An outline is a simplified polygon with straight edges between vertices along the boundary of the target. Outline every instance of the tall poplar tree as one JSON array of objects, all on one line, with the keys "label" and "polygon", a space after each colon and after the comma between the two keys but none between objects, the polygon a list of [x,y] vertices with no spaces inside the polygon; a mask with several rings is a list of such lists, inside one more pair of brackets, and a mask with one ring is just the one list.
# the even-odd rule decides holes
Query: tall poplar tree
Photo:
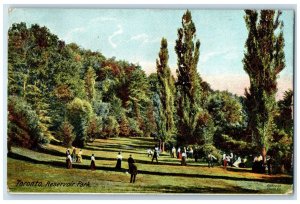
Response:
[{"label": "tall poplar tree", "polygon": [[246,51],[244,55],[244,69],[249,76],[250,82],[250,89],[245,91],[246,99],[246,103],[249,114],[249,122],[248,127],[252,135],[253,141],[259,152],[260,150],[265,162],[265,158],[275,126],[274,122],[274,118],[276,111],[276,102],[275,97],[277,90],[277,81],[278,75],[285,67],[284,43],[283,30],[283,22],[279,18],[281,14],[281,11],[269,10],[261,10],[259,13],[254,10],[245,10],[245,21],[249,34],[245,45]]},{"label": "tall poplar tree", "polygon": [[198,142],[196,138],[200,135],[195,135],[195,131],[197,124],[201,111],[200,103],[201,99],[200,77],[197,71],[197,64],[199,59],[199,55],[200,41],[195,39],[196,37],[196,28],[192,20],[191,12],[188,9],[182,17],[182,28],[178,28],[178,38],[176,41],[175,49],[177,56],[177,62],[178,66],[177,73],[177,83],[176,81],[177,89],[177,101],[178,127],[179,141],[185,143],[193,143]]},{"label": "tall poplar tree", "polygon": [[95,94],[95,83],[96,75],[94,69],[91,67],[89,67],[86,74],[84,79],[85,81],[85,89],[88,100],[91,102],[94,100]]},{"label": "tall poplar tree", "polygon": [[159,136],[161,138],[162,142],[162,151],[164,151],[164,143],[174,135],[175,131],[174,116],[173,118],[174,110],[174,90],[175,92],[174,82],[173,78],[172,78],[170,69],[168,66],[168,61],[169,57],[167,44],[167,40],[163,37],[161,41],[161,46],[159,54],[159,59],[156,60],[157,74],[159,85],[159,94],[162,105],[162,107],[160,111],[160,113],[162,120],[162,126],[165,126],[161,129],[163,130]]}]

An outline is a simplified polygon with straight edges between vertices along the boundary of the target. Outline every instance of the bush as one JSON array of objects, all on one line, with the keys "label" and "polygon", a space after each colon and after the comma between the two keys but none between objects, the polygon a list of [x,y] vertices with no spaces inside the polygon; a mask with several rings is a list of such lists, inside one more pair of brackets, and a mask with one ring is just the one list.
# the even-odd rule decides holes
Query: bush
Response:
[{"label": "bush", "polygon": [[75,138],[75,136],[73,132],[74,127],[67,121],[64,121],[61,126],[60,128],[60,132],[58,134],[58,139],[61,140],[63,145],[67,147],[71,147],[72,145],[72,143]]},{"label": "bush", "polygon": [[114,116],[108,116],[104,123],[103,133],[104,133],[105,138],[116,137],[119,135],[119,126],[118,122]]},{"label": "bush", "polygon": [[142,136],[142,132],[139,128],[138,122],[135,120],[131,118],[128,118],[129,125],[130,131],[130,135],[133,136],[139,137]]},{"label": "bush", "polygon": [[211,144],[205,144],[201,146],[195,146],[194,148],[195,150],[198,154],[198,158],[204,158],[206,160],[209,153],[211,153],[216,157],[218,162],[221,162],[222,158],[221,152],[213,145]]},{"label": "bush", "polygon": [[87,131],[87,138],[89,142],[93,142],[96,138],[100,138],[101,133],[102,129],[102,119],[101,117],[93,116],[89,122],[88,124]]},{"label": "bush", "polygon": [[68,119],[73,126],[74,127],[74,131],[76,135],[75,139],[73,142],[73,146],[81,147],[85,147],[84,146],[86,142],[86,128],[89,122],[90,118],[92,114],[92,108],[89,102],[88,101],[77,98],[74,99],[74,100],[70,102],[67,106],[68,114],[67,112],[68,118]]},{"label": "bush", "polygon": [[48,139],[43,136],[41,128],[39,126],[39,119],[37,114],[27,102],[23,98],[15,96],[10,96],[8,99],[8,142],[9,150],[11,145],[15,145],[24,147],[29,148],[37,148],[41,144],[49,143]]}]

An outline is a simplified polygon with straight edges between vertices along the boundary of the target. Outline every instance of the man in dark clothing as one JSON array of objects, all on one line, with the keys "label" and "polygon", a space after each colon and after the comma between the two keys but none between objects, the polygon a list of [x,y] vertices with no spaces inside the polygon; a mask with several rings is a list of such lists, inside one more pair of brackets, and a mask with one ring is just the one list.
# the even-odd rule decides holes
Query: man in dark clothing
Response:
[{"label": "man in dark clothing", "polygon": [[135,162],[133,158],[132,159],[132,155],[130,155],[130,157],[128,159],[129,172],[131,175],[130,183],[135,183],[136,176],[137,172],[137,168],[135,164],[134,164]]},{"label": "man in dark clothing", "polygon": [[158,164],[158,153],[156,148],[155,147],[154,152],[152,159],[152,162],[150,163],[153,163],[153,160],[156,159],[156,163]]}]

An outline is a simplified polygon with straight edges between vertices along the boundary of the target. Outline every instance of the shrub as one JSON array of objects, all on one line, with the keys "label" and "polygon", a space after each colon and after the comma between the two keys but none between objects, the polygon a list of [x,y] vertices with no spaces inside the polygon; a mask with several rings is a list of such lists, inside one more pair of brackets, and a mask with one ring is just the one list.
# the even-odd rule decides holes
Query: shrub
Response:
[{"label": "shrub", "polygon": [[74,131],[76,135],[75,139],[73,142],[73,146],[84,147],[84,146],[86,142],[86,128],[92,114],[92,108],[89,102],[86,102],[88,101],[77,98],[74,99],[74,100],[70,102],[67,106],[68,114],[67,112],[68,118],[68,119],[73,126],[74,127]]},{"label": "shrub", "polygon": [[75,138],[75,136],[73,132],[74,127],[67,121],[64,121],[61,126],[60,128],[60,132],[58,134],[58,139],[61,140],[63,145],[67,147],[71,147],[72,145],[72,143]]},{"label": "shrub", "polygon": [[23,98],[15,96],[10,96],[8,99],[8,142],[9,150],[11,145],[15,145],[24,147],[29,148],[37,148],[41,144],[49,143],[48,139],[43,136],[41,128],[39,126],[39,119],[37,114],[27,102]]}]

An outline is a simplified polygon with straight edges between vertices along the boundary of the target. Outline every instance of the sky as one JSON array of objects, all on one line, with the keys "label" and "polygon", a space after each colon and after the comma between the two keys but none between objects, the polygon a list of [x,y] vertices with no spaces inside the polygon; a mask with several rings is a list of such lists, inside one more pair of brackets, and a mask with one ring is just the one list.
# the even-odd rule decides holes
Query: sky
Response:
[{"label": "sky", "polygon": [[[175,73],[177,60],[174,48],[177,37],[177,30],[181,25],[181,18],[185,11],[182,9],[175,10],[157,9],[76,9],[38,8],[14,8],[9,11],[8,21],[10,27],[13,23],[24,22],[29,26],[36,23],[49,28],[51,32],[67,43],[74,42],[83,48],[101,52],[105,57],[114,57],[141,65],[147,74],[155,72],[156,60],[160,47],[160,41],[163,36],[167,39],[170,58],[169,59],[169,65],[173,73]],[[200,56],[197,69],[203,79],[209,83],[213,89],[223,90],[227,90],[239,95],[244,95],[244,89],[249,86],[249,79],[243,68],[242,60],[244,55],[244,46],[248,33],[245,24],[243,10],[195,10],[191,9],[193,20],[197,29],[196,36],[201,42],[200,51]],[[293,88],[293,78],[294,14],[293,10],[284,10],[281,18],[284,23],[284,29],[286,65],[285,69],[281,72],[278,81],[278,89],[277,98],[281,98],[285,90]]]}]

